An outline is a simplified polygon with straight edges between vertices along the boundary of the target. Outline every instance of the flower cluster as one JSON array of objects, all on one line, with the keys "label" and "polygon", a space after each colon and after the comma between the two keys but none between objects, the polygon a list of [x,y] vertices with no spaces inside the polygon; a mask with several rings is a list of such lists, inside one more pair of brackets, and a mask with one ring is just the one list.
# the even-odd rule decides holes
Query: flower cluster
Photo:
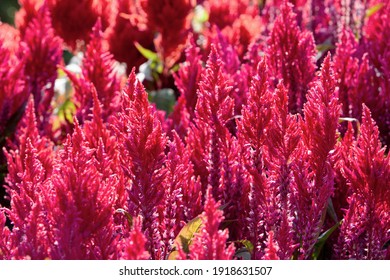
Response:
[{"label": "flower cluster", "polygon": [[[171,1],[127,0],[103,1],[23,0],[15,18],[15,27],[0,22],[0,259],[373,259],[390,259],[390,49],[390,4],[386,1],[319,1],[179,0]],[[65,60],[63,53],[72,57]]]}]

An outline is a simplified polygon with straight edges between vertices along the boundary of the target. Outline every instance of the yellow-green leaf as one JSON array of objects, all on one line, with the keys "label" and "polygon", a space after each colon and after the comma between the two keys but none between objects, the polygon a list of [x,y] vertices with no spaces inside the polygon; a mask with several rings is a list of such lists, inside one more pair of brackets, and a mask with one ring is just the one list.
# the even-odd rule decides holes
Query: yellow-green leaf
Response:
[{"label": "yellow-green leaf", "polygon": [[367,8],[366,14],[366,18],[369,18],[370,17],[381,9],[384,5],[384,3],[379,3],[375,5],[368,9]]},{"label": "yellow-green leaf", "polygon": [[[182,248],[184,252],[189,253],[189,247],[196,233],[198,233],[200,228],[201,228],[202,222],[201,218],[202,217],[198,216],[197,217],[189,221],[181,230],[175,239],[175,244],[179,244]],[[175,247],[168,257],[169,260],[176,259],[178,253],[176,248]]]},{"label": "yellow-green leaf", "polygon": [[121,208],[120,208],[116,210],[116,213],[120,213],[124,215],[126,218],[128,222],[130,228],[132,228],[133,222],[133,217],[125,210]]},{"label": "yellow-green leaf", "polygon": [[154,52],[145,48],[142,46],[137,42],[134,42],[135,46],[140,53],[146,58],[149,60],[158,62],[159,60],[157,53]]}]

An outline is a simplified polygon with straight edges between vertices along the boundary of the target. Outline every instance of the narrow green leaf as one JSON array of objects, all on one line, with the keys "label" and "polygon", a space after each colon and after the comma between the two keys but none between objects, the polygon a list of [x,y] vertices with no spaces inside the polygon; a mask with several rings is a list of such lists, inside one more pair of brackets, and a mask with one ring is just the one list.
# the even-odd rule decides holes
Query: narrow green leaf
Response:
[{"label": "narrow green leaf", "polygon": [[342,221],[341,219],[340,221],[319,236],[315,245],[314,246],[314,251],[312,255],[313,260],[317,260],[327,240],[334,231],[341,225]]},{"label": "narrow green leaf", "polygon": [[158,62],[159,60],[157,53],[154,52],[145,48],[142,46],[137,42],[134,42],[135,46],[140,53],[146,58],[149,60]]},{"label": "narrow green leaf", "polygon": [[330,197],[328,200],[327,212],[336,224],[337,223],[339,222],[336,211],[335,211],[332,200]]},{"label": "narrow green leaf", "polygon": [[389,248],[390,246],[390,239],[386,242],[385,243],[382,247],[382,250],[385,250]]},{"label": "narrow green leaf", "polygon": [[384,3],[379,3],[366,10],[366,18],[369,18],[370,17],[379,11],[384,5]]},{"label": "narrow green leaf", "polygon": [[132,228],[133,224],[133,217],[125,210],[121,208],[120,208],[116,210],[116,214],[117,213],[123,214],[126,218],[128,222],[130,228]]},{"label": "narrow green leaf", "polygon": [[318,52],[322,52],[323,53],[327,51],[335,48],[335,46],[333,44],[325,42],[326,43],[320,44],[319,43],[316,47],[316,48]]}]

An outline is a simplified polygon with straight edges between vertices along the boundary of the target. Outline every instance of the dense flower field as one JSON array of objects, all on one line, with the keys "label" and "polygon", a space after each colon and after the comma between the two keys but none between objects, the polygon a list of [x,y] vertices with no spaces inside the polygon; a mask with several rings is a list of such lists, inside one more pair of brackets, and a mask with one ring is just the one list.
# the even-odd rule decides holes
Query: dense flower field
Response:
[{"label": "dense flower field", "polygon": [[390,259],[390,160],[388,153],[390,137],[390,2],[385,0],[296,0],[292,1],[216,0],[119,0],[113,1],[77,0],[20,0],[21,8],[16,14],[14,27],[0,22],[0,205],[0,259],[386,259]]}]

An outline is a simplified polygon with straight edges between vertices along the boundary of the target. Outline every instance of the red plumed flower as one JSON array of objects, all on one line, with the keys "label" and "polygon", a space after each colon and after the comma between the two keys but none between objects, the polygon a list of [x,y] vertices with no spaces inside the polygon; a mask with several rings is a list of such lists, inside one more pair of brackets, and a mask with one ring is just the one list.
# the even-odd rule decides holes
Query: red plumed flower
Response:
[{"label": "red plumed flower", "polygon": [[276,19],[268,41],[269,47],[267,51],[267,55],[270,63],[270,68],[272,75],[275,80],[274,87],[282,79],[289,92],[289,110],[293,113],[302,112],[303,105],[306,101],[306,95],[310,82],[315,78],[315,47],[314,40],[311,33],[307,32],[301,31],[297,24],[296,15],[293,11],[291,3],[287,3],[282,6],[280,15]]},{"label": "red plumed flower", "polygon": [[15,24],[18,29],[21,33],[23,35],[27,27],[34,17],[35,19],[37,15],[39,10],[42,6],[44,2],[44,0],[20,0],[18,1],[21,7],[19,11],[15,13]]},{"label": "red plumed flower", "polygon": [[150,258],[150,254],[145,250],[147,240],[142,231],[142,221],[141,217],[136,217],[133,221],[133,227],[128,237],[120,241],[119,246],[119,259],[130,260],[147,260]]},{"label": "red plumed flower", "polygon": [[[48,116],[51,112],[50,107],[50,103],[54,95],[54,84],[57,77],[57,65],[61,63],[62,59],[62,40],[56,36],[51,24],[51,20],[47,5],[45,4],[40,8],[35,17],[33,17],[27,26],[21,42],[26,45],[26,61],[25,72],[27,85],[30,93],[33,94],[37,113],[40,116],[39,121],[43,123],[48,123]],[[40,123],[40,128],[43,128]]]},{"label": "red plumed flower", "polygon": [[67,74],[74,85],[75,89],[74,97],[78,112],[77,111],[77,116],[81,124],[82,123],[90,118],[93,105],[93,93],[96,92],[98,98],[103,106],[101,112],[103,120],[107,121],[112,114],[119,109],[120,105],[119,104],[120,78],[115,68],[115,62],[112,55],[107,50],[103,42],[103,38],[101,20],[98,19],[92,30],[91,39],[87,47],[86,53],[82,61],[82,75],[79,77],[70,71],[64,68],[63,69]]},{"label": "red plumed flower", "polygon": [[349,207],[345,215],[344,221],[342,225],[337,248],[337,257],[344,259],[385,259],[388,253],[384,244],[390,240],[390,219],[389,215],[390,203],[390,163],[389,156],[385,154],[385,149],[380,145],[378,128],[375,123],[371,118],[369,109],[364,105],[361,132],[353,146],[352,150],[349,156],[349,161],[343,165],[343,172],[349,186],[352,190],[352,193],[348,199]]},{"label": "red plumed flower", "polygon": [[147,26],[150,30],[154,30],[158,32],[155,42],[156,49],[167,70],[170,69],[181,56],[185,46],[188,34],[192,12],[195,4],[193,0],[154,1],[148,0],[138,0],[139,10],[140,16],[145,18]]},{"label": "red plumed flower", "polygon": [[51,226],[50,230],[53,240],[51,244],[50,254],[52,259],[110,259],[115,252],[116,248],[113,220],[114,210],[113,206],[116,198],[116,186],[119,182],[117,176],[112,176],[103,180],[103,176],[98,170],[98,165],[94,154],[94,150],[90,148],[83,132],[76,122],[75,131],[64,144],[64,149],[59,152],[49,184],[53,192],[46,195],[48,206],[48,214]]},{"label": "red plumed flower", "polygon": [[111,24],[111,18],[114,13],[114,1],[102,0],[104,1],[94,0],[83,0],[79,1],[59,0],[48,0],[47,3],[52,16],[52,24],[57,33],[71,49],[76,49],[80,40],[87,42],[89,41],[89,33],[99,17],[101,17],[103,29],[105,29]]},{"label": "red plumed flower", "polygon": [[[146,58],[140,54],[134,43],[137,42],[143,47],[147,49],[154,49],[153,39],[154,37],[154,32],[148,29],[144,30],[138,26],[138,19],[133,14],[134,12],[132,8],[131,1],[127,0],[117,0],[118,4],[117,12],[112,25],[109,29],[107,37],[107,41],[109,45],[109,51],[113,54],[115,59],[121,62],[125,62],[127,65],[128,73],[134,67],[138,68],[142,63],[146,62]],[[129,14],[132,19],[131,21],[123,16]]]},{"label": "red plumed flower", "polygon": [[158,216],[157,209],[162,205],[164,196],[164,189],[163,184],[166,173],[163,168],[166,157],[164,151],[166,147],[167,140],[158,117],[156,109],[149,104],[148,99],[148,95],[140,82],[136,80],[134,70],[130,75],[126,86],[122,93],[122,109],[118,115],[112,127],[115,131],[120,142],[122,168],[128,181],[127,189],[129,198],[127,207],[129,212],[132,216],[136,216],[140,215],[144,218],[143,227],[147,241],[147,250],[150,252],[152,259],[160,259],[160,255],[161,237],[158,231]]}]

